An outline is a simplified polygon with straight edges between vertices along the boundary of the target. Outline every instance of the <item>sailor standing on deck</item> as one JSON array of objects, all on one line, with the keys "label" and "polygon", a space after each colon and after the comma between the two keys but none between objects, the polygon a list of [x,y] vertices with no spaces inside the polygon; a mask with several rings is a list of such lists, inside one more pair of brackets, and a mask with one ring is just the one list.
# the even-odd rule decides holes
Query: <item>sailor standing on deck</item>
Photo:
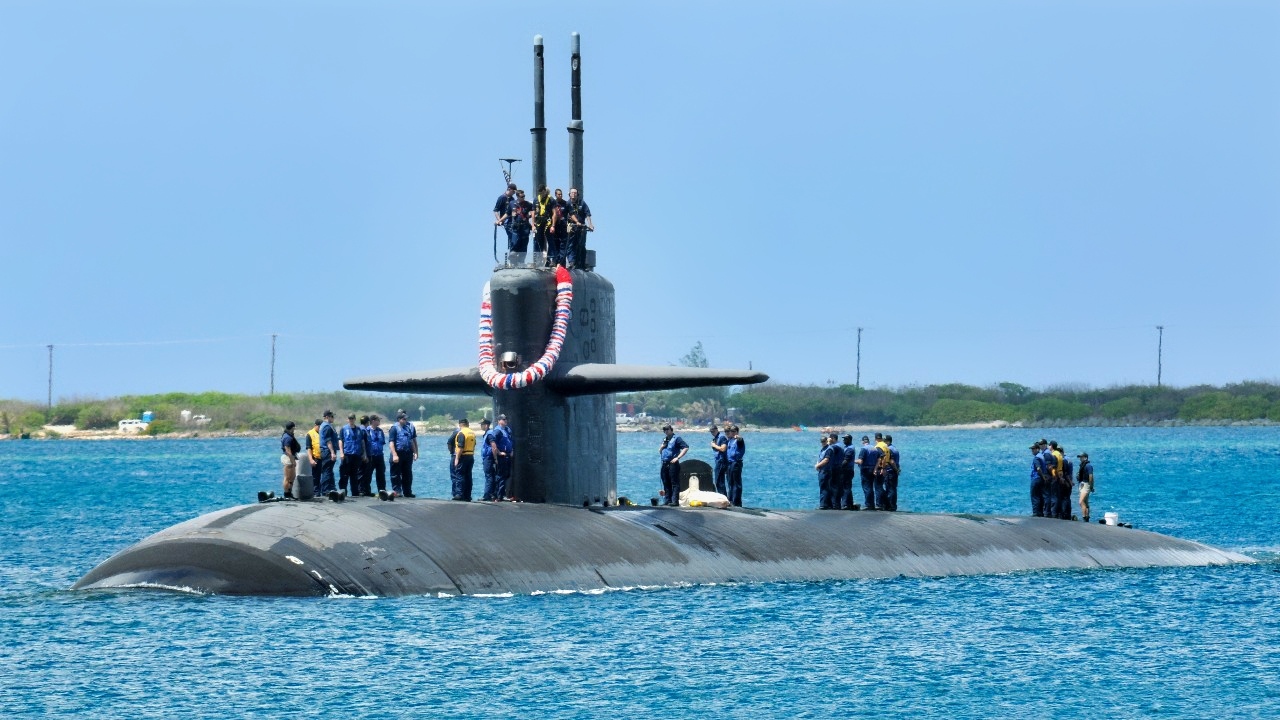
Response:
[{"label": "sailor standing on deck", "polygon": [[370,416],[370,426],[367,431],[369,460],[367,471],[363,486],[366,490],[370,490],[370,475],[375,479],[379,497],[385,498],[386,486],[386,465],[383,450],[387,443],[385,432],[380,428],[380,418],[376,413]]},{"label": "sailor standing on deck", "polygon": [[819,495],[819,509],[832,509],[831,500],[832,495],[831,486],[831,478],[834,465],[832,458],[832,450],[827,436],[823,435],[821,439],[821,449],[818,462],[814,465],[818,475]]},{"label": "sailor standing on deck", "polygon": [[325,495],[335,491],[334,466],[336,459],[340,457],[340,452],[337,434],[332,425],[334,414],[331,410],[325,410],[322,416],[323,420],[319,430],[320,442],[320,486],[319,493]]},{"label": "sailor standing on deck", "polygon": [[493,428],[495,468],[495,500],[512,500],[510,493],[510,486],[512,463],[514,455],[514,445],[511,435],[511,431],[505,414],[498,414],[497,425]]},{"label": "sailor standing on deck", "polygon": [[852,446],[853,437],[850,433],[842,436],[843,446],[843,456],[841,484],[841,491],[838,497],[837,508],[847,510],[853,510],[857,507],[853,499],[852,483],[855,464],[855,450]]},{"label": "sailor standing on deck", "polygon": [[888,503],[887,511],[897,511],[898,482],[901,474],[900,453],[893,444],[893,436],[885,434],[884,440],[888,448],[888,457],[883,468],[887,491]]},{"label": "sailor standing on deck", "polygon": [[366,438],[363,429],[356,424],[356,416],[351,412],[348,416],[348,423],[342,427],[341,434],[342,453],[339,480],[339,491],[348,492],[350,496],[361,496],[360,481],[363,465],[367,456],[365,442]]},{"label": "sailor standing on deck", "polygon": [[1030,478],[1030,494],[1032,515],[1036,517],[1043,517],[1045,508],[1047,491],[1050,485],[1048,470],[1041,452],[1041,447],[1039,443],[1035,443],[1030,446],[1032,457],[1032,468]]},{"label": "sailor standing on deck", "polygon": [[883,511],[890,510],[889,498],[887,482],[883,469],[889,458],[889,448],[882,433],[877,432],[874,436],[875,441],[873,451],[869,452],[869,456],[874,455],[872,459],[875,501],[876,508]]},{"label": "sailor standing on deck", "polygon": [[282,461],[284,474],[283,481],[283,497],[287,498],[291,497],[292,489],[297,470],[298,455],[301,447],[294,435],[296,425],[293,421],[289,421],[285,424],[281,442]]},{"label": "sailor standing on deck", "polygon": [[1088,453],[1082,453],[1077,456],[1080,463],[1077,473],[1077,479],[1079,483],[1079,501],[1081,512],[1081,519],[1087,524],[1090,520],[1090,511],[1089,498],[1094,490],[1094,472]]},{"label": "sailor standing on deck", "polygon": [[489,418],[485,417],[480,420],[480,433],[481,461],[483,474],[485,481],[481,500],[487,502],[495,500],[496,476],[496,469],[494,459],[494,450],[496,443],[493,438],[493,432]]},{"label": "sailor standing on deck", "polygon": [[668,424],[662,427],[665,437],[660,447],[661,477],[665,499],[664,505],[673,506],[678,504],[678,497],[680,489],[680,461],[689,449],[687,443],[679,436],[674,434],[672,426]]},{"label": "sailor standing on deck", "polygon": [[728,436],[713,423],[710,427],[712,438],[710,445],[714,455],[714,470],[713,475],[715,487],[717,492],[728,497],[726,481],[728,466],[727,452],[728,448]]},{"label": "sailor standing on deck", "polygon": [[415,426],[407,420],[407,414],[400,410],[397,414],[397,422],[391,429],[389,435],[389,444],[391,451],[391,471],[392,499],[398,495],[409,498],[415,497],[412,491],[413,474],[412,465],[419,455]]},{"label": "sailor standing on deck", "polygon": [[745,441],[740,437],[738,425],[730,425],[726,430],[728,437],[728,447],[726,453],[728,468],[727,478],[728,498],[732,506],[742,507],[742,483],[743,461],[745,453]]},{"label": "sailor standing on deck", "polygon": [[469,428],[469,421],[463,417],[459,422],[459,429],[455,439],[455,453],[453,463],[456,472],[452,500],[470,502],[472,498],[473,480],[472,473],[474,462],[474,456],[477,440],[475,433]]},{"label": "sailor standing on deck", "polygon": [[854,461],[860,476],[860,482],[864,497],[863,510],[876,510],[874,473],[875,458],[869,455],[873,449],[868,436],[864,435],[861,439],[861,446],[858,450]]}]

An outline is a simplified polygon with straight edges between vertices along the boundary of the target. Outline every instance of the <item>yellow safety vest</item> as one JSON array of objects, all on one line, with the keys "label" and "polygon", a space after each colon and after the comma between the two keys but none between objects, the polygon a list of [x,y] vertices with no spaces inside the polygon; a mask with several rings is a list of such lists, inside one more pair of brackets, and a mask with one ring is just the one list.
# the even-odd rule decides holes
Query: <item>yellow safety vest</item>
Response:
[{"label": "yellow safety vest", "polygon": [[309,451],[311,456],[314,460],[319,461],[321,457],[321,448],[319,428],[314,426],[307,434],[310,441],[310,447]]}]

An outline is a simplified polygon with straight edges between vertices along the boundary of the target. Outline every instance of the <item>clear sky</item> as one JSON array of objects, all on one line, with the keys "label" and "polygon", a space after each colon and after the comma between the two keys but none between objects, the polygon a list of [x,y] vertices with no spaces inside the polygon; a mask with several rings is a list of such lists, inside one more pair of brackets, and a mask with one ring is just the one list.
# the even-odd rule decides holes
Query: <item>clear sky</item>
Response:
[{"label": "clear sky", "polygon": [[278,334],[277,391],[333,390],[356,375],[474,364],[480,289],[492,267],[491,207],[503,184],[497,157],[520,157],[515,180],[529,186],[533,35],[545,37],[549,178],[566,189],[570,32],[582,33],[586,197],[594,212],[599,269],[617,288],[618,360],[626,363],[673,364],[700,340],[713,367],[753,367],[789,383],[853,382],[857,326],[862,328],[863,386],[1014,381],[1028,385],[1155,383],[1158,325],[1164,325],[1164,383],[1180,386],[1280,379],[1280,2],[1263,1],[673,2],[118,1],[4,0],[0,2],[0,398],[45,399],[48,344],[54,344],[54,399],[172,391],[266,392],[272,333]]}]

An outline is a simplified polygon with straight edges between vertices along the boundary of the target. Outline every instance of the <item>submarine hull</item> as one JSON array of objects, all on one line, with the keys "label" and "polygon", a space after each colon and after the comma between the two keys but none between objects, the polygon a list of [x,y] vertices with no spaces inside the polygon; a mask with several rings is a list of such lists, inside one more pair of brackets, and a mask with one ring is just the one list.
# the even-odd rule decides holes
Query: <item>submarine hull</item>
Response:
[{"label": "submarine hull", "polygon": [[431,500],[384,502],[354,499],[343,502],[281,502],[242,506],[208,514],[157,533],[107,560],[74,585],[73,589],[154,587],[216,594],[278,596],[335,595],[374,596],[520,594],[696,584],[970,575],[1061,568],[1199,566],[1251,561],[1247,557],[1153,532],[1032,517],[936,514],[639,507],[591,508],[525,503],[460,503]]}]

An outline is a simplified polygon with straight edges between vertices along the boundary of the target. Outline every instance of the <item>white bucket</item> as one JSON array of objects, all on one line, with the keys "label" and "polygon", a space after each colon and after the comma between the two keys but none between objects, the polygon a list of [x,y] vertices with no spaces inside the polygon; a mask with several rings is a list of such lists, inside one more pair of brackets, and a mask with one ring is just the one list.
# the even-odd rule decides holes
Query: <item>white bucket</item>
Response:
[{"label": "white bucket", "polygon": [[1111,526],[1115,526],[1119,524],[1119,520],[1118,513],[1114,512],[1106,512],[1104,515],[1104,521],[1106,525]]}]

